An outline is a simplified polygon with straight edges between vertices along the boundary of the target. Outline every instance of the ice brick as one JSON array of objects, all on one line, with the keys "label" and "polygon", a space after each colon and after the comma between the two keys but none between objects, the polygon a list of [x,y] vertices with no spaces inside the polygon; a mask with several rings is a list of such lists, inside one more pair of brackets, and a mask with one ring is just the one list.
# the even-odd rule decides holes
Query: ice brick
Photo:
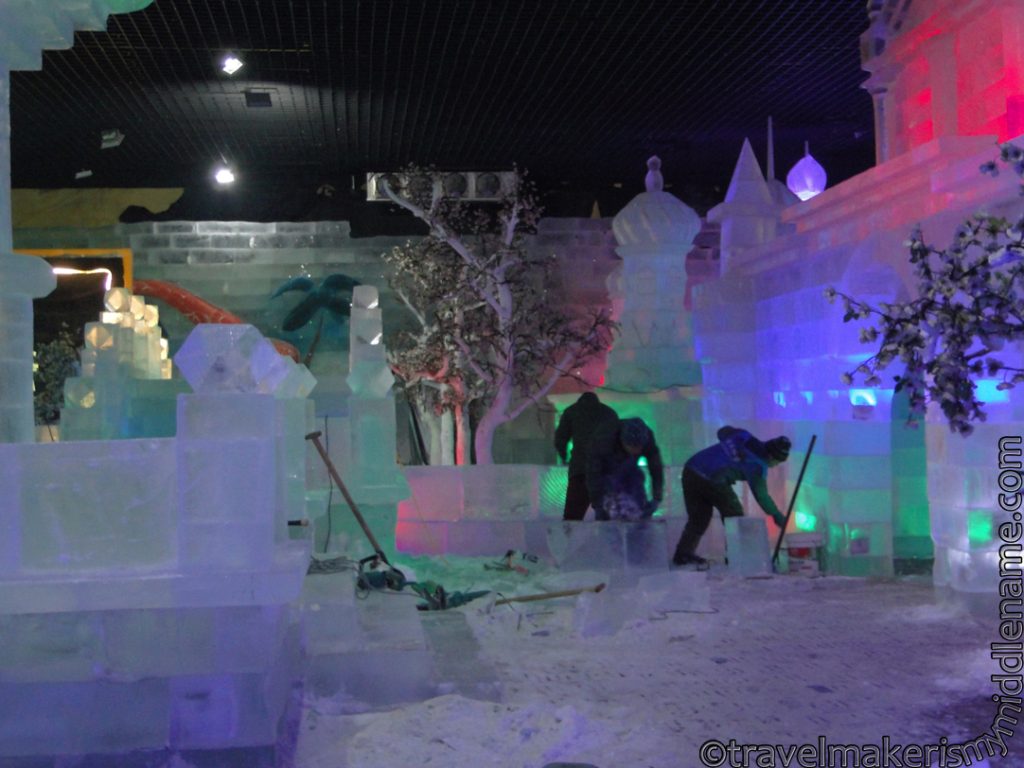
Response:
[{"label": "ice brick", "polygon": [[20,514],[23,537],[22,565],[25,569],[60,572],[125,568],[151,570],[165,568],[176,558],[177,494],[173,440],[117,440],[98,452],[94,444],[77,442],[33,446],[21,453],[22,481],[20,499],[8,501],[8,514]]},{"label": "ice brick", "polygon": [[177,405],[178,437],[184,439],[206,438],[216,440],[228,440],[246,438],[271,438],[275,433],[275,401],[270,395],[255,393],[238,393],[209,392],[201,394],[191,394],[179,396]]},{"label": "ice brick", "polygon": [[653,519],[644,521],[560,522],[547,524],[549,552],[562,571],[602,569],[615,572],[615,584],[628,584],[653,571],[665,571],[668,566],[668,551],[664,519]]},{"label": "ice brick", "polygon": [[440,520],[457,520],[462,516],[463,502],[463,472],[461,467],[453,466],[434,466],[420,467],[410,466],[403,469],[412,494],[412,504],[404,508],[406,513],[398,515],[400,519],[431,521]]},{"label": "ice brick", "polygon": [[531,465],[509,464],[462,466],[464,495],[463,518],[468,519],[482,518],[523,520],[537,517],[539,492],[538,467]]},{"label": "ice brick", "polygon": [[578,634],[583,637],[607,636],[615,634],[629,622],[647,616],[642,603],[636,599],[635,593],[631,590],[606,589],[599,593],[585,592],[575,598],[576,602],[573,616],[574,626]]},{"label": "ice brick", "polygon": [[173,360],[195,392],[242,392],[274,394],[288,375],[290,360],[280,355],[270,342],[253,326],[242,324],[200,324],[190,333]]},{"label": "ice brick", "polygon": [[157,748],[168,741],[168,679],[150,678],[126,683],[104,682],[3,684],[0,688],[0,757],[11,756],[125,752],[136,749]]},{"label": "ice brick", "polygon": [[729,571],[742,576],[753,576],[771,573],[771,547],[768,539],[766,523],[763,517],[740,517],[727,517],[725,523],[727,556],[729,560]]}]

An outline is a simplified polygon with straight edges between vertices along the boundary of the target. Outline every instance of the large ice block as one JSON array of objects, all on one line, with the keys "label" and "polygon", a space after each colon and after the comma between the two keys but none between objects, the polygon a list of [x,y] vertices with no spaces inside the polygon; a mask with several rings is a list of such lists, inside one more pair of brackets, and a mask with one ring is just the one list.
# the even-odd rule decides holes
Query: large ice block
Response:
[{"label": "large ice block", "polygon": [[562,571],[599,569],[613,572],[615,584],[635,583],[641,576],[660,571],[667,571],[669,560],[664,518],[656,518],[638,522],[618,521],[567,521],[546,523],[548,551]]},{"label": "large ice block", "polygon": [[739,516],[725,518],[726,546],[730,572],[743,576],[753,576],[772,573],[771,562],[771,547],[768,539],[766,523],[763,517],[753,517]]},{"label": "large ice block", "polygon": [[10,456],[3,460],[17,462],[21,469],[20,494],[6,497],[6,511],[0,515],[19,515],[22,538],[21,565],[28,571],[61,573],[118,569],[158,570],[167,568],[178,557],[173,534],[178,522],[174,440],[158,439],[111,442],[100,452],[92,443],[72,442],[25,447],[17,458]]},{"label": "large ice block", "polygon": [[294,362],[278,353],[274,347],[254,326],[242,324],[200,324],[191,332],[173,359],[195,392],[241,392],[275,394],[280,386],[285,384]]}]

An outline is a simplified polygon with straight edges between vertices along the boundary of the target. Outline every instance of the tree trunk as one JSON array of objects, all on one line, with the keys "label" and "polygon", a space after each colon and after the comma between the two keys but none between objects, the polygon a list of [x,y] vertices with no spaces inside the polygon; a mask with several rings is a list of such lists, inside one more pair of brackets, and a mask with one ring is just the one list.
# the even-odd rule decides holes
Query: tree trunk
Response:
[{"label": "tree trunk", "polygon": [[434,462],[441,465],[448,466],[454,464],[455,450],[455,439],[453,419],[453,415],[450,411],[446,410],[440,414],[440,430],[438,450],[438,455],[439,461]]},{"label": "tree trunk", "polygon": [[461,402],[454,408],[455,428],[455,463],[460,466],[469,465],[470,426],[467,406],[465,402]]},{"label": "tree trunk", "polygon": [[507,412],[512,396],[513,385],[510,379],[505,379],[501,383],[493,400],[477,426],[474,441],[476,464],[494,464],[492,450],[494,438],[497,428],[508,420]]}]

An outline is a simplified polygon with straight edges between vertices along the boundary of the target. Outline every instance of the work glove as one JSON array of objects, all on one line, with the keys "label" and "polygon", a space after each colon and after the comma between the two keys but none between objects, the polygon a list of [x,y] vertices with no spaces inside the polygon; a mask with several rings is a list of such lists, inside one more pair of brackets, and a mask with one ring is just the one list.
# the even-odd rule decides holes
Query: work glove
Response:
[{"label": "work glove", "polygon": [[777,526],[781,529],[785,527],[786,523],[786,517],[780,513],[775,513],[772,517]]}]

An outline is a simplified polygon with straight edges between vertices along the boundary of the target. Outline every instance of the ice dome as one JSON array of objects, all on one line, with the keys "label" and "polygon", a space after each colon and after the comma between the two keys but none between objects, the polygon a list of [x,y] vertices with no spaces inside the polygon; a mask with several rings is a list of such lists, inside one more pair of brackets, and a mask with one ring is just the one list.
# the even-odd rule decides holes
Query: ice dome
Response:
[{"label": "ice dome", "polygon": [[612,223],[614,235],[619,246],[639,246],[644,247],[671,246],[688,249],[701,228],[700,218],[695,211],[670,193],[663,191],[659,158],[653,157],[648,160],[646,183],[647,191],[638,195],[615,216]]},{"label": "ice dome", "polygon": [[826,188],[827,178],[825,170],[809,153],[809,149],[805,143],[805,156],[794,165],[787,175],[786,183],[788,187],[800,200],[805,201],[821,193]]}]

